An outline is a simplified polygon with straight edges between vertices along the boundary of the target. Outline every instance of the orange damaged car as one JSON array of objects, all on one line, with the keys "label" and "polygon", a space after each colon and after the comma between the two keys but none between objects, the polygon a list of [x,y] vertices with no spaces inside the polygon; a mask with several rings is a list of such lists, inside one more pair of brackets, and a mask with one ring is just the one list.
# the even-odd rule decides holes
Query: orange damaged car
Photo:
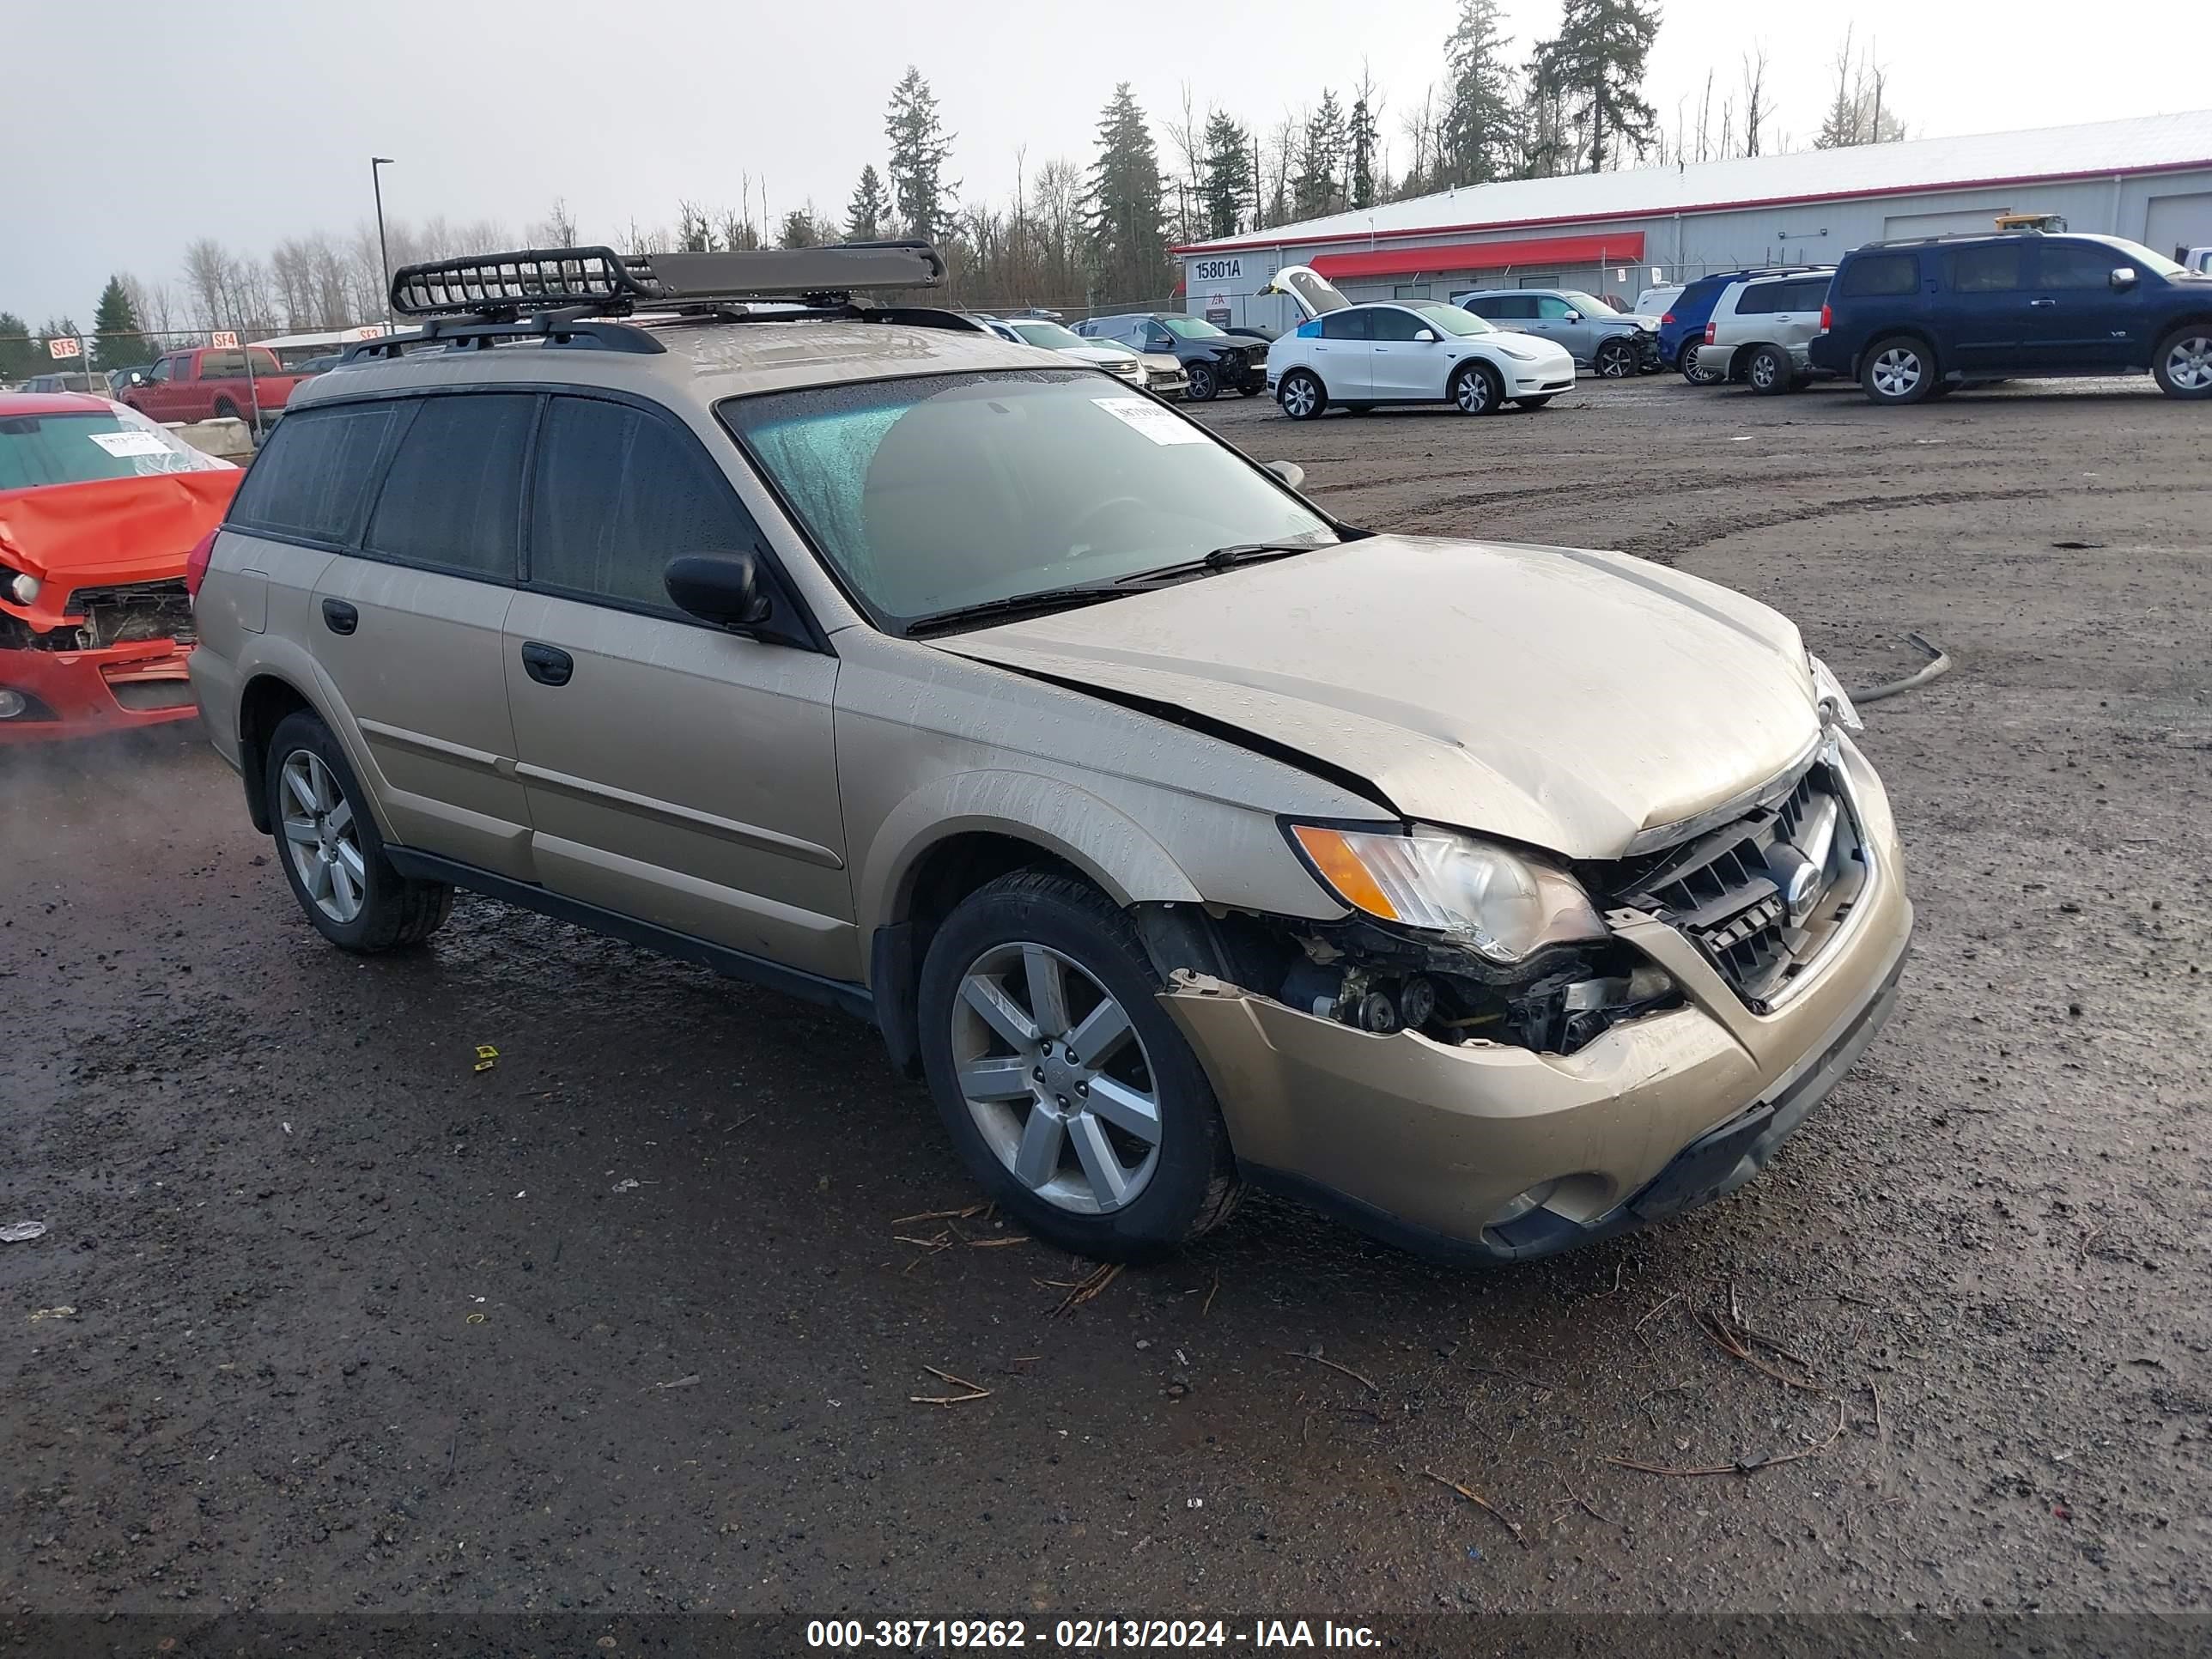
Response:
[{"label": "orange damaged car", "polygon": [[202,453],[139,412],[90,394],[0,394],[0,744],[116,731],[189,718],[197,711],[185,664],[195,637],[186,569],[192,552],[213,534],[244,474],[229,462]]}]

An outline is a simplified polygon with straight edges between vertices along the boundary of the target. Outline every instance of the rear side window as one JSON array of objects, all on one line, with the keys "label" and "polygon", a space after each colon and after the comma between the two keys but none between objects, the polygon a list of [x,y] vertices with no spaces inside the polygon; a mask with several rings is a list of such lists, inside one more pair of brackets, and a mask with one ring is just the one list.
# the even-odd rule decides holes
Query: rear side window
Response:
[{"label": "rear side window", "polygon": [[1851,262],[1843,273],[1839,291],[1845,297],[1865,297],[1906,295],[1917,292],[1919,282],[1917,260],[1911,253],[1869,255]]},{"label": "rear side window", "polygon": [[2129,262],[2112,247],[2088,244],[2045,242],[2039,250],[2040,287],[2056,289],[2102,289],[2111,287],[2111,271]]},{"label": "rear side window", "polygon": [[538,400],[528,394],[446,395],[422,400],[400,439],[363,542],[368,550],[402,561],[512,581],[517,574],[524,457]]},{"label": "rear side window", "polygon": [[556,396],[547,410],[538,447],[531,517],[528,574],[531,583],[632,605],[672,611],[663,580],[667,564],[680,555],[751,550],[759,540],[752,523],[694,437],[658,416],[629,405]]},{"label": "rear side window", "polygon": [[345,544],[358,532],[380,459],[398,412],[393,404],[380,403],[311,409],[285,416],[247,471],[226,521],[234,526],[327,544]]},{"label": "rear side window", "polygon": [[1325,313],[1321,319],[1321,333],[1323,337],[1334,340],[1366,340],[1372,337],[1372,313],[1364,310],[1350,309]]},{"label": "rear side window", "polygon": [[1998,244],[1954,250],[1946,256],[1948,286],[1956,293],[2005,292],[2022,287],[2022,248],[2017,244]]},{"label": "rear side window", "polygon": [[1782,295],[1788,285],[1778,283],[1754,283],[1746,285],[1735,296],[1733,310],[1735,315],[1770,313],[1785,308],[1780,302]]}]

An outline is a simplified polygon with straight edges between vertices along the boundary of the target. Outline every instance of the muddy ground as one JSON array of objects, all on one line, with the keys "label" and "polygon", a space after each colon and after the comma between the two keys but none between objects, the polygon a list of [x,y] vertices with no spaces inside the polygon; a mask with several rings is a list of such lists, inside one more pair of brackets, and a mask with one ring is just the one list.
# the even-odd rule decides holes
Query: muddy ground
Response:
[{"label": "muddy ground", "polygon": [[[192,733],[0,760],[0,1221],[46,1220],[45,1237],[0,1248],[0,1610],[744,1610],[830,1615],[1323,1612],[1383,1620],[1441,1609],[2131,1610],[2212,1607],[2212,407],[2163,401],[2148,385],[2016,386],[1893,412],[1834,387],[1771,401],[1668,380],[1583,386],[1542,414],[1383,413],[1295,427],[1257,401],[1204,413],[1259,457],[1297,459],[1332,508],[1368,525],[1628,549],[1740,586],[1790,611],[1850,684],[1905,672],[1917,628],[1952,650],[1954,674],[1869,716],[1909,849],[1921,931],[1899,1016],[1839,1091],[1751,1188],[1680,1223],[1531,1267],[1482,1274],[1425,1265],[1278,1202],[1253,1202],[1204,1246],[1053,1317],[1079,1266],[981,1224],[902,1219],[972,1201],[926,1101],[854,1023],[485,902],[467,900],[428,952],[364,963],[330,950],[302,923],[227,770]],[[1696,1320],[1733,1304],[1792,1387],[1720,1350]],[[1704,1469],[1806,1454],[1749,1475],[1644,1474],[1607,1460]],[[990,1390],[955,1407],[914,1400],[956,1393],[928,1365]]]}]

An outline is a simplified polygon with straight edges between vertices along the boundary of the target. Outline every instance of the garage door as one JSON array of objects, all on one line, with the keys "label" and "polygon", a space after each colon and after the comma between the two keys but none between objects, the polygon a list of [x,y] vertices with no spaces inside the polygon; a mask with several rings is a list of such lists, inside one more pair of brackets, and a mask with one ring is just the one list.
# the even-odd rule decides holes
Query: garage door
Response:
[{"label": "garage door", "polygon": [[[1955,207],[1939,211],[1888,216],[1884,221],[1885,239],[1916,238],[1959,233],[1992,232],[1996,217],[2015,209],[2009,203],[2000,201],[1984,206]],[[2018,211],[2034,211],[2039,210],[2022,204]]]},{"label": "garage door", "polygon": [[2149,204],[2144,244],[2158,252],[2174,255],[2177,249],[2212,245],[2212,191],[2153,198]]}]

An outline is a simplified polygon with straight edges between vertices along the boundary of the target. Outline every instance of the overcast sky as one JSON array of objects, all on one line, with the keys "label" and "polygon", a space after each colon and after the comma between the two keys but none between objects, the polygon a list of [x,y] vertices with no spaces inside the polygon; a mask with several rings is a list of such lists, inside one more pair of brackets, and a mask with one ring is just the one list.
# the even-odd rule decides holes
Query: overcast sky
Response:
[{"label": "overcast sky", "polygon": [[[910,62],[932,82],[955,143],[950,170],[967,199],[1010,195],[1019,146],[1031,167],[1060,155],[1087,163],[1099,106],[1125,78],[1156,120],[1180,102],[1182,86],[1260,126],[1356,77],[1363,56],[1386,94],[1384,140],[1402,158],[1399,117],[1440,74],[1454,0],[1124,0],[1090,6],[886,0],[777,5],[768,0],[659,0],[649,6],[457,0],[440,9],[341,6],[328,0],[9,0],[0,28],[12,61],[42,64],[34,104],[67,114],[65,126],[15,123],[0,155],[0,307],[39,323],[66,311],[86,327],[108,272],[174,279],[185,243],[203,234],[259,254],[280,237],[321,227],[344,233],[371,216],[368,156],[385,154],[387,213],[526,225],[564,196],[586,240],[614,239],[629,222],[673,222],[678,198],[735,206],[748,173],[775,215],[805,203],[841,214],[861,166],[884,161],[883,113],[889,90]],[[1712,66],[1732,88],[1743,47],[1765,44],[1779,131],[1802,146],[1819,125],[1838,41],[1847,21],[1889,67],[1888,100],[1916,137],[2055,125],[2201,106],[2212,100],[2196,77],[2165,73],[2162,55],[2203,34],[2203,0],[2136,0],[2097,27],[2054,0],[1885,0],[1776,9],[1733,0],[1665,0],[1646,89],[1668,125]],[[1517,55],[1557,24],[1559,0],[1507,0]]]}]

